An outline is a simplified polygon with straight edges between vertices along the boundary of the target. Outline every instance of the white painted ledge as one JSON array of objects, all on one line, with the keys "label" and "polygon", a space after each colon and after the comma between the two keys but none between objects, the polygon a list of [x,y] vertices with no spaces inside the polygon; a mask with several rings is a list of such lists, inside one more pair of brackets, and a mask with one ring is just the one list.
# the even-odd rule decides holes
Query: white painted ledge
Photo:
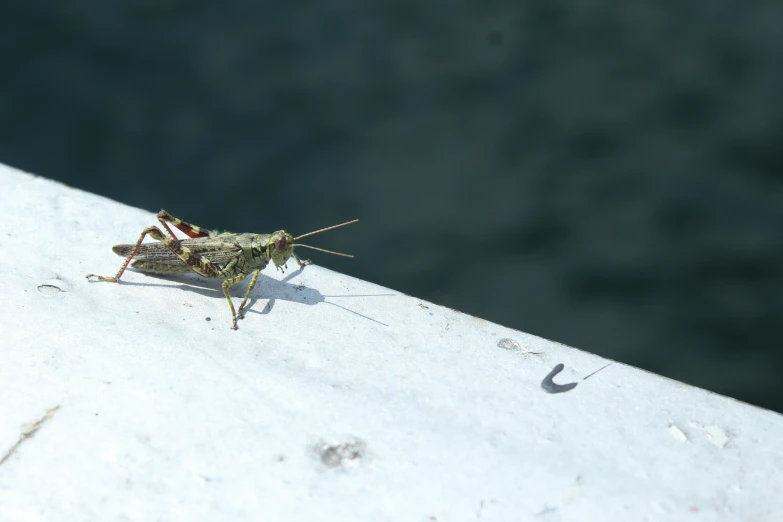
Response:
[{"label": "white painted ledge", "polygon": [[[134,241],[143,228],[156,223],[154,215],[0,165],[0,455],[15,449],[0,465],[0,521],[240,520],[365,521],[541,520],[620,521],[644,520],[783,521],[783,416],[618,363],[585,377],[612,362],[570,347],[512,330],[316,266],[282,275],[269,268],[259,280],[251,310],[237,332],[230,330],[228,309],[217,282],[187,276],[165,279],[128,271],[120,284],[86,282],[85,273],[114,274],[122,261],[109,250],[114,243]],[[560,362],[566,366],[554,382],[579,384],[565,393],[549,394],[541,388],[542,379]]]}]

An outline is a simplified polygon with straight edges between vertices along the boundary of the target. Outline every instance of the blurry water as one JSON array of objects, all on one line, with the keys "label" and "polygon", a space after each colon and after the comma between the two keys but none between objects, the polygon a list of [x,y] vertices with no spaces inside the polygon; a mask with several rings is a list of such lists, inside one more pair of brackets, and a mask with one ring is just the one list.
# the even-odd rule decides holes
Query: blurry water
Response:
[{"label": "blurry water", "polygon": [[285,4],[152,1],[117,2],[8,3],[0,8],[0,161],[153,211],[161,208],[208,228],[264,232],[285,227],[297,234],[359,216],[363,223],[319,237],[316,244],[357,254],[354,261],[313,253],[316,263],[457,309],[783,412],[783,356],[780,347],[783,277],[783,107],[783,13],[779,2],[579,2],[569,1],[423,2],[289,2]]}]

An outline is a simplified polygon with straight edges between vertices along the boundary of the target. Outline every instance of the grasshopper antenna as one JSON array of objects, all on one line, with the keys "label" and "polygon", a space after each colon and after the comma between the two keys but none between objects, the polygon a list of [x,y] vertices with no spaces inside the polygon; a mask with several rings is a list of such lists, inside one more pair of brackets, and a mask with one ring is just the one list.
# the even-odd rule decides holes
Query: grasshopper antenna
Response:
[{"label": "grasshopper antenna", "polygon": [[[355,218],[355,220],[332,226],[307,233],[294,238],[294,241],[306,237],[334,229],[358,222],[360,220]],[[298,245],[301,246],[306,246],[304,245]],[[314,247],[309,247],[312,248]]]},{"label": "grasshopper antenna", "polygon": [[[294,240],[295,241],[301,238],[313,235],[358,222],[359,218],[351,221],[336,225],[321,229],[295,237]],[[294,247],[303,247],[327,253],[344,257],[352,258],[355,256],[347,254],[311,246],[298,243],[294,243]]]},{"label": "grasshopper antenna", "polygon": [[354,258],[354,256],[352,255],[347,254],[334,251],[332,251],[320,248],[302,244],[295,243],[293,247],[304,247],[319,251],[336,255],[350,258]]}]

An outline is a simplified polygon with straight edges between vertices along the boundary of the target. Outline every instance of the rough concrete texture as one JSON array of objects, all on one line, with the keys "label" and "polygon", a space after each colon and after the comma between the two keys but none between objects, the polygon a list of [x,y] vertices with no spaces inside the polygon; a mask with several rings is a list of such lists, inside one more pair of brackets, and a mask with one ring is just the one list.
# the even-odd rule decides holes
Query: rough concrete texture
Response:
[{"label": "rough concrete texture", "polygon": [[230,330],[228,308],[217,281],[191,276],[151,277],[129,269],[119,284],[86,282],[85,273],[115,274],[122,260],[109,250],[116,243],[133,242],[144,227],[157,223],[152,214],[5,167],[0,167],[0,455],[0,520],[358,520],[783,520],[782,416],[551,341],[500,326],[314,265],[282,274],[267,268],[254,292],[250,310],[237,331]]}]

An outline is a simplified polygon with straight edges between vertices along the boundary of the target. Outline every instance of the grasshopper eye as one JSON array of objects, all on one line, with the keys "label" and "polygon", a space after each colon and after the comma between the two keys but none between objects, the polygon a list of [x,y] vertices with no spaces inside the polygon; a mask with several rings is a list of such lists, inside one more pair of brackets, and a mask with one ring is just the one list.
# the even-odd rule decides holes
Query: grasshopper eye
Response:
[{"label": "grasshopper eye", "polygon": [[287,244],[286,239],[285,237],[282,237],[275,242],[275,247],[278,252],[284,252],[286,248]]}]

